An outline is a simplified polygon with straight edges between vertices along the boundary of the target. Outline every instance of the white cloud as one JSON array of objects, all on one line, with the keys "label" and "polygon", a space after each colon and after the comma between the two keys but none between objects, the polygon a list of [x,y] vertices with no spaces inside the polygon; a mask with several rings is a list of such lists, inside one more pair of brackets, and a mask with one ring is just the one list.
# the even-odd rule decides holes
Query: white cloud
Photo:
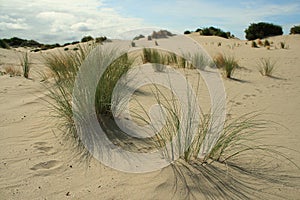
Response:
[{"label": "white cloud", "polygon": [[81,37],[85,35],[100,36],[105,35],[110,37],[114,37],[123,31],[142,26],[144,20],[135,18],[129,18],[123,17],[113,9],[105,7],[105,6],[101,0],[66,0],[62,1],[56,0],[28,0],[25,4],[23,0],[6,0],[0,7],[0,13],[3,15],[0,18],[0,34],[5,37],[10,37],[15,36],[38,40],[37,41],[54,43],[55,42],[70,42],[69,39],[73,38],[81,39]]}]

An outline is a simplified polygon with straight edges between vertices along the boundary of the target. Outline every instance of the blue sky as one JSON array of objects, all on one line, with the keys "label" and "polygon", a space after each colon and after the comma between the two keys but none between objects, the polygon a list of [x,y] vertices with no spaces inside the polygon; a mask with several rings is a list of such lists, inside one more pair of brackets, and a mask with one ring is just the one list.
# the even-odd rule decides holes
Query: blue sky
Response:
[{"label": "blue sky", "polygon": [[63,43],[81,39],[84,35],[100,36],[105,35],[112,38],[123,36],[130,37],[140,32],[144,34],[155,28],[158,29],[162,28],[170,30],[174,32],[181,33],[185,30],[194,30],[202,27],[213,26],[221,28],[225,31],[229,31],[238,37],[244,40],[244,31],[250,24],[262,21],[277,24],[282,26],[286,35],[292,25],[300,25],[300,0],[292,1],[291,0],[281,1],[277,0],[273,1],[262,0],[242,1],[233,0],[227,1],[177,0],[166,0],[162,1],[154,0],[123,0],[123,1],[111,0],[28,0],[24,2],[23,0],[0,0],[0,38],[16,36],[24,38],[37,40],[41,42],[50,43],[58,42]]}]

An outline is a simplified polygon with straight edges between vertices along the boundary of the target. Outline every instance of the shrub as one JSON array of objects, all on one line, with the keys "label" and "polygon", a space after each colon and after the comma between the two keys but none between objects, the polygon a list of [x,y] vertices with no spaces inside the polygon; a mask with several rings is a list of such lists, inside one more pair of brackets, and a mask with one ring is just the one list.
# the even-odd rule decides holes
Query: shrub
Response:
[{"label": "shrub", "polygon": [[74,45],[80,43],[79,41],[74,41],[70,44]]},{"label": "shrub", "polygon": [[132,47],[135,47],[136,45],[134,41],[132,41],[131,44]]},{"label": "shrub", "polygon": [[290,34],[300,34],[300,25],[296,26],[295,26],[290,29]]},{"label": "shrub", "polygon": [[84,36],[81,40],[81,42],[87,42],[95,39],[91,36]]},{"label": "shrub", "polygon": [[0,48],[9,49],[10,47],[4,40],[0,39]]},{"label": "shrub", "polygon": [[138,40],[142,38],[145,38],[145,36],[141,34],[133,38],[133,40]]},{"label": "shrub", "polygon": [[281,35],[283,34],[282,27],[277,25],[276,25],[269,23],[261,22],[259,23],[254,23],[249,26],[245,31],[246,35],[246,39],[250,40],[261,39],[272,36]]},{"label": "shrub", "polygon": [[205,28],[198,32],[200,32],[200,35],[211,36],[217,36],[225,38],[229,38],[233,37],[230,32],[225,32],[222,30],[218,28],[212,27],[208,27],[210,28]]},{"label": "shrub", "polygon": [[259,39],[258,38],[257,43],[259,46],[263,46],[263,44],[261,40]]},{"label": "shrub", "polygon": [[97,37],[95,40],[96,43],[101,43],[107,40],[107,37],[103,36],[101,37]]},{"label": "shrub", "polygon": [[261,75],[266,76],[270,76],[268,77],[272,76],[273,73],[275,69],[276,62],[271,61],[271,59],[270,58],[266,59],[268,58],[261,58],[259,63],[258,65],[258,69]]},{"label": "shrub", "polygon": [[187,30],[183,32],[185,33],[183,34],[191,34],[191,31]]},{"label": "shrub", "polygon": [[270,46],[270,42],[267,40],[265,40],[264,43],[264,47]]},{"label": "shrub", "polygon": [[258,47],[255,41],[253,41],[252,40],[251,47],[256,48]]}]

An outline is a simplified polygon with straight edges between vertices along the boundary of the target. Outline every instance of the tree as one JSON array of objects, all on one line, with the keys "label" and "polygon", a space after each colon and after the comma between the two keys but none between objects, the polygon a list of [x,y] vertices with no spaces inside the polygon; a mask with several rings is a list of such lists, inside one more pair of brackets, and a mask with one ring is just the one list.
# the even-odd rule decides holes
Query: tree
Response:
[{"label": "tree", "polygon": [[245,31],[246,35],[246,39],[250,40],[261,39],[272,36],[282,35],[283,34],[282,27],[278,25],[275,25],[271,23],[260,22],[258,23],[252,23]]},{"label": "tree", "polygon": [[300,34],[300,25],[296,26],[295,26],[290,29],[290,34]]},{"label": "tree", "polygon": [[84,36],[81,40],[81,42],[87,42],[95,39],[91,36]]}]

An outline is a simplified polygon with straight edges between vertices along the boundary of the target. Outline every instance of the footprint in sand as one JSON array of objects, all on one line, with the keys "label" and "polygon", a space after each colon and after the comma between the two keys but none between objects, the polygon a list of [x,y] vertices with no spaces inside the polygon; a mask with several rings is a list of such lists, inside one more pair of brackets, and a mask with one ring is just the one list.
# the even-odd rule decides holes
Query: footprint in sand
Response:
[{"label": "footprint in sand", "polygon": [[59,161],[55,160],[51,160],[49,161],[41,162],[37,164],[30,168],[30,169],[35,171],[38,170],[44,170],[53,169],[57,168],[61,166]]},{"label": "footprint in sand", "polygon": [[56,153],[51,145],[50,147],[47,142],[35,142],[32,146],[41,153],[46,153],[50,155],[51,154],[52,154]]}]

